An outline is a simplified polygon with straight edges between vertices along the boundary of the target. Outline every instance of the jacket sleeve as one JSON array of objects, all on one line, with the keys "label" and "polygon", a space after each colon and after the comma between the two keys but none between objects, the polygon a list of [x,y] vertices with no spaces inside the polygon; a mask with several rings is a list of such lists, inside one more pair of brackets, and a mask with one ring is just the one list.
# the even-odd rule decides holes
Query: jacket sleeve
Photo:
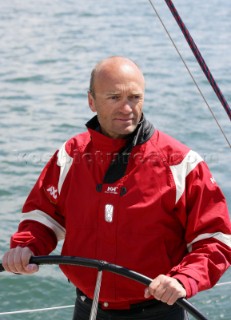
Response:
[{"label": "jacket sleeve", "polygon": [[200,160],[193,164],[188,161],[185,176],[184,188],[181,187],[182,194],[178,201],[177,206],[179,210],[186,211],[185,240],[187,244],[188,252],[182,261],[170,271],[168,275],[178,279],[182,283],[186,290],[188,298],[194,295],[199,291],[205,290],[213,287],[231,264],[231,224],[225,197],[216,183],[204,161]]},{"label": "jacket sleeve", "polygon": [[29,247],[35,255],[44,255],[48,254],[55,249],[58,240],[64,239],[65,233],[64,219],[59,208],[60,188],[60,176],[64,169],[59,160],[59,156],[62,149],[56,152],[44,168],[42,172],[30,193],[22,209],[22,218],[19,225],[18,230],[11,238],[11,248],[18,246]]}]

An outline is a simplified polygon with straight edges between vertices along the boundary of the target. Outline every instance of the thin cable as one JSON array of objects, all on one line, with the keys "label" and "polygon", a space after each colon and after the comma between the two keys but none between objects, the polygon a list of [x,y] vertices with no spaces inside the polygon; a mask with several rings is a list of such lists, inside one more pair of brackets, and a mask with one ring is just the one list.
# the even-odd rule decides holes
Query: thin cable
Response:
[{"label": "thin cable", "polygon": [[[37,309],[25,310],[21,310],[5,312],[0,312],[0,316],[3,315],[21,314],[26,313],[32,313],[48,311],[64,309],[70,308],[74,308],[74,305],[68,305],[64,306],[60,306],[45,308]],[[215,287],[219,287],[229,285],[231,285],[231,281],[227,281],[229,282],[224,282],[216,284]]]},{"label": "thin cable", "polygon": [[229,282],[217,283],[215,286],[215,287],[227,285],[231,285],[231,281],[227,281]]},{"label": "thin cable", "polygon": [[62,306],[46,308],[36,309],[20,310],[17,311],[3,312],[0,313],[0,316],[3,315],[21,314],[28,313],[42,312],[47,311],[62,309],[72,308],[75,306],[73,305],[69,305],[65,306]]},{"label": "thin cable", "polygon": [[184,65],[189,74],[193,81],[198,91],[208,108],[211,114],[215,121],[221,132],[228,144],[229,148],[231,148],[231,144],[222,128],[215,115],[212,109],[206,99],[202,91],[196,81],[187,64],[180,52],[173,39],[170,34],[168,30],[155,7],[152,1],[153,0],[149,0],[150,3],[155,13],[162,25],[165,31],[176,50]]}]

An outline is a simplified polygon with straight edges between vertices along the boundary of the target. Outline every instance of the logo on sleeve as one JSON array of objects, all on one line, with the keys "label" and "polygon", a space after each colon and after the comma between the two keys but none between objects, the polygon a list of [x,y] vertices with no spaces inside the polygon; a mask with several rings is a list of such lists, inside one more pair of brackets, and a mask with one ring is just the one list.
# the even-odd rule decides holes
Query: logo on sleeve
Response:
[{"label": "logo on sleeve", "polygon": [[56,188],[53,186],[49,186],[46,190],[50,195],[53,200],[57,200],[58,194],[58,192],[57,188]]},{"label": "logo on sleeve", "polygon": [[210,180],[214,185],[216,182],[215,178],[213,177],[211,177]]}]

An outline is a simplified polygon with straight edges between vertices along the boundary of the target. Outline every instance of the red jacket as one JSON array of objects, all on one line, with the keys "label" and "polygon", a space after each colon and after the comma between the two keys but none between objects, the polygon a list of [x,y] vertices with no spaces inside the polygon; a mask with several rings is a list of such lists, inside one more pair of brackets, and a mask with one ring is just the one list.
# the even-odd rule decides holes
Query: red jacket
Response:
[{"label": "red jacket", "polygon": [[[17,233],[13,235],[11,246],[29,246],[36,256],[48,254],[56,247],[57,241],[65,237],[62,255],[78,256],[103,260],[129,268],[153,278],[160,274],[166,274],[174,277],[182,282],[189,297],[214,285],[229,266],[231,262],[231,226],[225,199],[205,163],[199,155],[172,138],[157,130],[147,142],[134,147],[131,153],[125,175],[117,181],[111,184],[102,183],[104,175],[115,153],[124,145],[124,140],[113,140],[90,128],[87,132],[77,135],[65,143],[60,150],[56,152],[44,169],[29,196],[23,208],[23,217]],[[144,288],[140,283],[104,271],[99,301],[116,302],[122,301],[131,302],[143,300]],[[90,297],[93,296],[96,278],[96,270],[83,267],[69,266],[62,266],[61,269],[72,283]]]}]

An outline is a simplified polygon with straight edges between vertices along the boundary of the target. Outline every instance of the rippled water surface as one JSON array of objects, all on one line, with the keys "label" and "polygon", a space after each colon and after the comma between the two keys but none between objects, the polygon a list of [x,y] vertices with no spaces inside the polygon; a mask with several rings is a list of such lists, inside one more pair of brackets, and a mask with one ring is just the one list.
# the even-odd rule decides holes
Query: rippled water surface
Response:
[{"label": "rippled water surface", "polygon": [[[122,1],[94,0],[57,0],[49,1],[21,0],[0,1],[0,112],[0,212],[1,216],[0,243],[1,256],[8,247],[10,235],[15,231],[19,220],[21,207],[29,191],[42,168],[51,155],[67,138],[85,129],[84,124],[92,115],[89,110],[86,97],[90,72],[97,61],[111,55],[122,55],[130,57],[140,65],[144,72],[147,81],[146,100],[144,110],[148,119],[157,127],[187,144],[197,151],[205,158],[226,196],[231,209],[230,172],[230,149],[203,100],[197,90],[158,19],[149,2],[144,0]],[[192,1],[176,0],[174,2],[212,72],[228,102],[231,102],[231,40],[230,0],[196,0]],[[38,274],[28,277],[1,273],[0,313],[9,311],[73,305],[75,293],[73,286],[68,283],[57,267],[47,267],[43,266]],[[201,71],[163,0],[154,0],[153,2],[177,46],[187,63],[228,139],[231,140],[230,123],[224,110]],[[231,285],[227,284],[199,294],[191,300],[210,320],[231,319]],[[59,310],[13,315],[0,315],[0,319],[59,319],[71,319],[72,308]],[[231,281],[231,271],[227,272],[221,279],[222,283]],[[60,253],[60,245],[55,252]]]}]

